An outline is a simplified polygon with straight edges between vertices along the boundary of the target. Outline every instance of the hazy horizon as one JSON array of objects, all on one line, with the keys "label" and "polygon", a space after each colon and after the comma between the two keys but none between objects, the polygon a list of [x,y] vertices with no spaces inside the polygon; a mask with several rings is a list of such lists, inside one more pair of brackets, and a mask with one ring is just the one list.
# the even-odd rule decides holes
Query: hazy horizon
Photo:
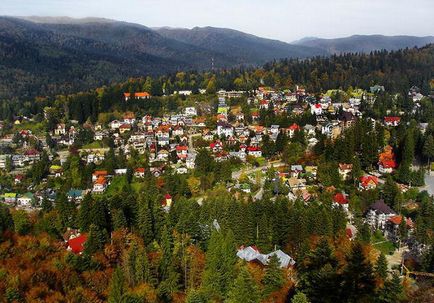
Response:
[{"label": "hazy horizon", "polygon": [[422,36],[433,36],[434,20],[429,14],[434,10],[434,1],[428,0],[416,0],[412,2],[411,12],[408,7],[408,1],[402,0],[339,0],[335,1],[313,0],[307,0],[302,2],[275,0],[264,2],[253,0],[221,1],[213,0],[206,1],[192,0],[177,1],[173,0],[125,0],[121,2],[114,0],[101,1],[93,0],[3,0],[0,9],[0,15],[21,17],[26,16],[83,18],[89,17],[104,18],[140,24],[149,27],[191,28],[208,26],[234,29],[259,36],[288,42],[292,42],[306,37],[337,38],[355,35],[383,35],[392,36],[399,35]]}]

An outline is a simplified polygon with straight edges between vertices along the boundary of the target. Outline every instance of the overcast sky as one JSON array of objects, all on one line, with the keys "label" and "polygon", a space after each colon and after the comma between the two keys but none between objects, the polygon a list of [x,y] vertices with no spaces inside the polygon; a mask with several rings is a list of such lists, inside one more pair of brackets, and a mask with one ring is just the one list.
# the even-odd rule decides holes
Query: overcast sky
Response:
[{"label": "overcast sky", "polygon": [[341,37],[356,34],[414,35],[419,36],[434,35],[434,0],[275,0],[0,0],[0,15],[27,16],[33,15],[39,16],[101,17],[138,23],[151,27],[167,26],[178,27],[210,26],[231,28],[265,37],[278,39],[289,42],[308,36],[328,38]]}]

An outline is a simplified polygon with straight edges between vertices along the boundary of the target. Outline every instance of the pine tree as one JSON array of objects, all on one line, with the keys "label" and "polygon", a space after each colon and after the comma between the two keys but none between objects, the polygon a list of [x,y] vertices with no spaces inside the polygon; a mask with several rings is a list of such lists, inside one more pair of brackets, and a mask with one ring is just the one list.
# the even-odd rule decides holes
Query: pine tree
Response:
[{"label": "pine tree", "polygon": [[148,201],[145,200],[140,202],[138,208],[137,221],[137,225],[136,223],[138,233],[142,238],[145,244],[147,245],[151,243],[154,239],[152,213],[149,207]]},{"label": "pine tree", "polygon": [[378,301],[382,303],[392,303],[401,302],[405,299],[405,295],[404,290],[399,277],[397,274],[393,274],[391,279],[386,281],[384,287],[379,293],[378,297]]},{"label": "pine tree", "polygon": [[374,294],[375,284],[372,266],[369,261],[364,257],[363,250],[361,243],[356,242],[353,246],[351,254],[347,259],[347,265],[343,274],[344,283],[342,288],[344,292],[344,297],[349,302],[357,302],[370,300]]},{"label": "pine tree", "polygon": [[433,135],[429,135],[426,139],[424,144],[423,147],[423,154],[428,160],[429,169],[431,169],[430,165],[431,161],[434,157],[434,140]]},{"label": "pine tree", "polygon": [[107,239],[107,233],[105,230],[101,230],[99,226],[94,224],[91,224],[89,228],[89,232],[87,240],[85,244],[85,253],[89,255],[90,255],[103,248],[105,243]]},{"label": "pine tree", "polygon": [[123,273],[120,267],[117,267],[114,272],[112,278],[110,285],[110,290],[108,298],[108,302],[111,303],[118,303],[122,302],[124,294],[125,294],[125,280],[123,274]]},{"label": "pine tree", "polygon": [[202,287],[203,291],[211,298],[222,299],[225,295],[235,276],[234,269],[235,262],[236,262],[235,248],[232,232],[225,237],[221,232],[214,230],[208,242],[208,246],[206,254],[206,258],[205,269],[203,274]]},{"label": "pine tree", "polygon": [[285,279],[284,274],[281,268],[280,267],[280,263],[278,258],[275,254],[269,258],[269,259],[268,263],[263,280],[264,290],[265,295],[268,295],[275,291],[279,290],[283,285],[285,283]]},{"label": "pine tree", "polygon": [[92,218],[90,214],[92,207],[93,200],[90,194],[87,194],[83,199],[83,200],[80,205],[80,207],[78,211],[78,222],[80,229],[82,232],[86,232],[89,230],[89,226],[93,223]]},{"label": "pine tree", "polygon": [[309,301],[307,297],[304,293],[300,292],[297,292],[291,300],[291,303],[309,303]]},{"label": "pine tree", "polygon": [[227,300],[224,302],[231,303],[241,303],[239,302],[248,303],[260,303],[260,294],[257,286],[255,282],[247,268],[243,266],[228,293]]},{"label": "pine tree", "polygon": [[376,263],[375,270],[377,277],[384,281],[387,279],[387,261],[385,255],[382,253],[381,253],[378,258]]}]

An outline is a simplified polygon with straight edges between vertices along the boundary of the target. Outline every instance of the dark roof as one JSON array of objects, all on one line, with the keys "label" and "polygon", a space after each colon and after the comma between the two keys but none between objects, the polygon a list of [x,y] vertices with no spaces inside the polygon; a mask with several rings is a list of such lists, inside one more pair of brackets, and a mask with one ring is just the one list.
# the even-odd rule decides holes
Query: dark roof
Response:
[{"label": "dark roof", "polygon": [[372,210],[374,210],[378,213],[387,214],[393,214],[395,213],[389,206],[384,203],[384,200],[377,200],[375,203],[370,206],[371,211]]}]

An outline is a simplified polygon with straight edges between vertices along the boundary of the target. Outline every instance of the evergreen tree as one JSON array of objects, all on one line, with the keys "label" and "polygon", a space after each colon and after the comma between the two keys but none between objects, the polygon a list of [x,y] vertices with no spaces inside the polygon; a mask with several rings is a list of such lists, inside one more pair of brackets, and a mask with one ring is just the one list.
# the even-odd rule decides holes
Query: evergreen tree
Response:
[{"label": "evergreen tree", "polygon": [[265,273],[263,280],[264,290],[265,295],[268,295],[275,291],[279,290],[283,285],[285,283],[285,279],[284,274],[281,268],[280,267],[280,263],[278,258],[275,254],[269,258],[268,264],[266,268]]},{"label": "evergreen tree", "polygon": [[153,224],[152,213],[149,207],[149,205],[147,199],[144,200],[139,202],[137,218],[137,222],[136,224],[138,233],[142,238],[145,244],[147,245],[151,243],[154,239]]},{"label": "evergreen tree", "polygon": [[387,261],[385,256],[384,253],[381,253],[378,258],[376,264],[375,268],[375,272],[378,278],[379,278],[383,281],[386,281],[387,277]]},{"label": "evergreen tree", "polygon": [[110,286],[110,291],[108,297],[108,302],[111,303],[119,303],[123,301],[123,299],[125,292],[125,283],[123,273],[120,267],[118,267],[114,270]]},{"label": "evergreen tree", "polygon": [[373,295],[374,295],[375,285],[372,266],[369,261],[365,257],[363,253],[363,248],[360,243],[356,242],[353,246],[351,254],[347,259],[347,265],[343,274],[344,283],[342,287],[344,298],[349,302],[367,302],[372,299]]},{"label": "evergreen tree", "polygon": [[89,228],[89,232],[87,240],[85,244],[85,253],[89,255],[91,255],[97,251],[102,249],[107,239],[107,233],[105,230],[101,230],[101,229],[98,225],[92,224],[91,224]]},{"label": "evergreen tree", "polygon": [[93,199],[92,201],[92,196],[88,193],[83,199],[80,205],[80,207],[78,211],[78,221],[79,227],[82,232],[87,232],[89,229],[89,227],[93,222],[91,215],[90,215],[92,207]]},{"label": "evergreen tree", "polygon": [[224,302],[231,303],[238,303],[242,302],[249,303],[260,303],[260,294],[257,286],[255,282],[247,268],[243,266],[228,293],[227,298]]},{"label": "evergreen tree", "polygon": [[405,295],[404,290],[399,277],[397,274],[393,274],[391,279],[386,281],[383,289],[380,290],[378,297],[378,301],[382,303],[392,303],[401,302],[405,299]]},{"label": "evergreen tree", "polygon": [[433,135],[429,135],[426,139],[423,146],[423,151],[422,149],[423,154],[428,160],[429,169],[431,169],[430,164],[431,166],[431,161],[434,157],[434,140]]},{"label": "evergreen tree", "polygon": [[291,303],[309,303],[309,301],[307,297],[304,293],[300,292],[297,292],[291,300]]}]

